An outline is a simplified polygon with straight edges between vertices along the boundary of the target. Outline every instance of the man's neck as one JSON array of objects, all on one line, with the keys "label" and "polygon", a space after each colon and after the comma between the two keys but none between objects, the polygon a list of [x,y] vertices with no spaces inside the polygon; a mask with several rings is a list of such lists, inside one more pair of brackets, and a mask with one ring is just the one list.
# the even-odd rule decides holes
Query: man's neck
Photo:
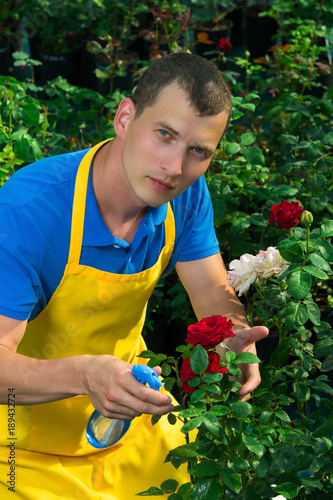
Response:
[{"label": "man's neck", "polygon": [[138,204],[134,204],[131,197],[128,192],[128,188],[123,178],[123,174],[121,166],[121,142],[116,137],[113,141],[109,142],[99,150],[94,159],[92,170],[92,183],[98,207],[103,220],[113,236],[131,243],[142,219],[145,215],[147,211],[147,207],[143,207]]}]

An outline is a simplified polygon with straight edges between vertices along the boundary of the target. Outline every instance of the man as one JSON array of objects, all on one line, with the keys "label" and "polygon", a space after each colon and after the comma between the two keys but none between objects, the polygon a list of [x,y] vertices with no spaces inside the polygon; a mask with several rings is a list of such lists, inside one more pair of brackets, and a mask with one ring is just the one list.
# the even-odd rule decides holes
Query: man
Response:
[{"label": "man", "polygon": [[[90,150],[43,160],[23,169],[12,177],[1,190],[1,218],[3,222],[0,255],[2,265],[0,307],[1,416],[0,493],[7,494],[8,442],[14,447],[17,471],[16,490],[24,500],[74,498],[132,500],[136,493],[173,476],[182,483],[187,480],[186,472],[163,463],[168,450],[182,443],[181,434],[168,424],[164,417],[152,428],[150,414],[165,415],[173,409],[171,397],[136,382],[130,371],[144,345],[141,335],[147,301],[162,273],[174,267],[186,289],[198,318],[219,314],[228,316],[235,324],[236,338],[230,339],[229,346],[238,352],[244,350],[255,352],[255,341],[268,334],[264,327],[248,328],[242,307],[229,287],[212,224],[212,209],[203,176],[231,116],[231,97],[227,85],[213,64],[197,56],[189,54],[172,54],[154,62],[143,75],[132,97],[121,101],[114,120],[115,139],[96,146]],[[94,408],[107,417],[134,421],[119,444],[106,450],[94,450],[85,439],[85,427]],[[240,394],[245,400],[260,381],[258,366],[247,365]],[[15,434],[7,433],[9,394],[15,394]]]}]

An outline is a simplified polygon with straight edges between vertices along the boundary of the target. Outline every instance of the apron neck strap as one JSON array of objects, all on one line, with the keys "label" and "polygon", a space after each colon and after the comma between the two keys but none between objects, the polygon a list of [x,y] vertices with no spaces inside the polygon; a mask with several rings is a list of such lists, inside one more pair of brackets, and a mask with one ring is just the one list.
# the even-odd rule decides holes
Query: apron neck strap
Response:
[{"label": "apron neck strap", "polygon": [[88,151],[81,161],[76,176],[73,203],[72,214],[71,231],[69,255],[68,260],[68,264],[78,264],[80,259],[82,245],[84,225],[85,215],[86,200],[88,181],[91,163],[96,153],[100,148],[100,147],[111,140],[109,139],[96,145]]}]

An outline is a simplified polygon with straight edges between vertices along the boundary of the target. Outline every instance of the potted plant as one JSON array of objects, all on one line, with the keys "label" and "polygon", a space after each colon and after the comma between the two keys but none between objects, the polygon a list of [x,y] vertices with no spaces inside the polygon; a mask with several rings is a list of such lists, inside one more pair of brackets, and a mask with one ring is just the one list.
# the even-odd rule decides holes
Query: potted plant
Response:
[{"label": "potted plant", "polygon": [[133,87],[133,80],[132,76],[134,71],[135,65],[140,57],[136,51],[135,41],[137,37],[137,31],[141,16],[148,12],[148,6],[140,4],[139,0],[127,0],[124,2],[103,3],[102,7],[97,10],[96,20],[90,27],[85,34],[85,53],[91,56],[85,59],[85,65],[88,82],[88,87],[95,88],[105,96],[115,88],[119,88],[122,90],[131,90]]},{"label": "potted plant", "polygon": [[201,0],[191,0],[190,4],[191,12],[191,20],[193,25],[195,37],[195,52],[199,55],[210,58],[214,57],[214,51],[218,53],[218,41],[223,38],[230,43],[231,39],[231,33],[233,25],[232,21],[225,16],[236,8],[235,2],[228,0],[209,0],[208,2]]},{"label": "potted plant", "polygon": [[34,0],[30,1],[24,0],[22,3],[22,8],[25,15],[27,24],[26,29],[29,37],[30,51],[33,58],[42,62],[42,66],[36,72],[36,77],[40,84],[44,84],[60,75],[67,79],[71,84],[79,84],[80,66],[80,41],[83,35],[83,30],[82,21],[80,17],[80,5],[85,0],[66,0],[60,3],[55,3],[50,0]]},{"label": "potted plant", "polygon": [[145,47],[144,58],[148,60],[152,60],[172,52],[178,49],[178,47],[185,47],[190,45],[190,40],[188,34],[188,25],[190,18],[190,9],[176,0],[170,3],[164,0],[161,0],[153,5],[150,9],[152,17],[152,22],[149,29],[144,29],[139,32],[140,37],[143,39]]}]

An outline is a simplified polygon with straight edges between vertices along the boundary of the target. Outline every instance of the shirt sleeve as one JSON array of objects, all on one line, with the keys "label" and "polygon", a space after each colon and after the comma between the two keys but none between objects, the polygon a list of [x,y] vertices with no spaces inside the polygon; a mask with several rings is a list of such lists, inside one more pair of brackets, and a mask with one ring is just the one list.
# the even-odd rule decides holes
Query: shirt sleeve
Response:
[{"label": "shirt sleeve", "polygon": [[32,310],[39,299],[41,287],[38,271],[42,264],[43,259],[42,250],[43,247],[40,235],[37,230],[22,213],[18,208],[0,204],[0,211],[0,314],[16,319],[23,320],[29,319]]},{"label": "shirt sleeve", "polygon": [[181,262],[201,259],[218,253],[220,250],[214,227],[214,217],[212,204],[209,192],[203,176],[186,192],[181,204],[183,215],[185,211],[184,208],[186,205],[186,216],[181,218],[183,226],[181,229],[183,236],[183,243],[177,256],[177,261]]}]

